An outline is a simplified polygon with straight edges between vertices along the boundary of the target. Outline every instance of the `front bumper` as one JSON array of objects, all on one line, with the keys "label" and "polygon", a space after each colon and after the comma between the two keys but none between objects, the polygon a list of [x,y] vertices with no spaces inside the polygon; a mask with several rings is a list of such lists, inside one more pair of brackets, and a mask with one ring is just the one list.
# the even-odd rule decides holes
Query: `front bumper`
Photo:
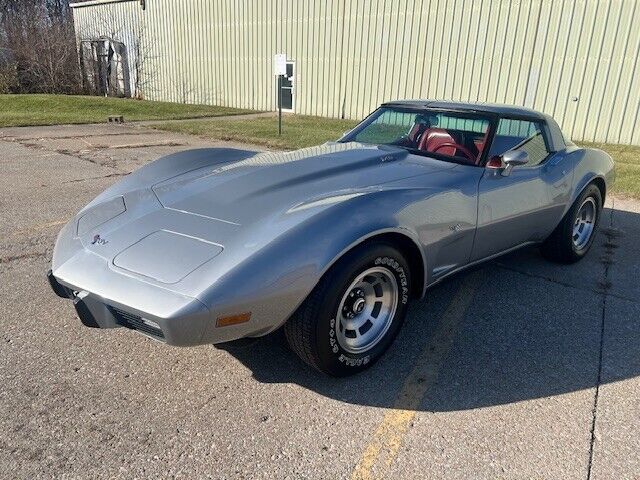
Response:
[{"label": "front bumper", "polygon": [[70,285],[61,283],[49,269],[47,276],[50,285],[55,294],[62,298],[72,300],[78,317],[85,326],[95,328],[112,328],[125,327],[157,340],[176,346],[192,346],[204,343],[202,337],[210,318],[209,308],[195,299],[186,300],[184,306],[168,315],[162,317],[156,313],[141,311],[95,294]]}]

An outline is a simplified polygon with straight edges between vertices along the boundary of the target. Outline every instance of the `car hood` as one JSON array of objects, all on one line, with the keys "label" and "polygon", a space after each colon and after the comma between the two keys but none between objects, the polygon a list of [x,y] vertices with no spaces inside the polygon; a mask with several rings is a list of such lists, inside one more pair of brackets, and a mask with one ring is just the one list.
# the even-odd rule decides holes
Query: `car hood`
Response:
[{"label": "car hood", "polygon": [[289,152],[264,152],[236,162],[199,168],[155,184],[151,188],[162,205],[166,208],[241,225],[254,221],[274,212],[279,212],[313,199],[337,192],[342,195],[400,179],[451,168],[456,165],[421,157],[416,157],[397,147],[371,146],[355,143],[335,143]]},{"label": "car hood", "polygon": [[[184,152],[173,157],[169,165],[167,157],[145,167],[114,185],[82,210],[61,232],[54,250],[52,265],[56,276],[71,285],[89,285],[95,289],[101,285],[88,282],[83,265],[95,262],[98,257],[107,263],[110,269],[163,287],[184,295],[193,296],[209,287],[216,279],[277,238],[327,208],[356,197],[384,189],[383,184],[394,182],[392,189],[403,188],[399,181],[420,175],[424,177],[423,189],[443,181],[438,172],[447,173],[457,165],[421,156],[415,156],[400,148],[364,145],[356,143],[336,143],[285,153],[258,153],[232,150]],[[197,270],[204,273],[200,275],[190,275]]]}]

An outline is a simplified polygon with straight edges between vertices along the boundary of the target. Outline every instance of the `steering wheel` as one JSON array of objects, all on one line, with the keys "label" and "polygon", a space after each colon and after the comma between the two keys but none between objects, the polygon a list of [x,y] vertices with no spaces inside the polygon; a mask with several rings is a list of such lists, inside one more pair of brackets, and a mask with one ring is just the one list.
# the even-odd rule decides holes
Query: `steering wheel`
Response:
[{"label": "steering wheel", "polygon": [[468,160],[475,164],[476,160],[476,156],[465,147],[459,144],[451,142],[446,142],[437,146],[432,152],[435,153],[440,149],[448,147],[452,147],[462,152],[466,156]]}]

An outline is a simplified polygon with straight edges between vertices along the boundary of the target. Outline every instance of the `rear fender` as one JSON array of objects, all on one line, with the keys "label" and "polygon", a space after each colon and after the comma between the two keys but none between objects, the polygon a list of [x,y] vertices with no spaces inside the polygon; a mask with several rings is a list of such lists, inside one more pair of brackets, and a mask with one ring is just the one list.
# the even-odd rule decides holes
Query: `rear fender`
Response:
[{"label": "rear fender", "polygon": [[612,159],[606,152],[597,149],[585,148],[583,157],[576,167],[574,178],[575,180],[573,193],[569,208],[575,201],[589,184],[595,180],[600,179],[604,182],[605,188],[605,193],[610,191],[615,179],[614,163]]}]

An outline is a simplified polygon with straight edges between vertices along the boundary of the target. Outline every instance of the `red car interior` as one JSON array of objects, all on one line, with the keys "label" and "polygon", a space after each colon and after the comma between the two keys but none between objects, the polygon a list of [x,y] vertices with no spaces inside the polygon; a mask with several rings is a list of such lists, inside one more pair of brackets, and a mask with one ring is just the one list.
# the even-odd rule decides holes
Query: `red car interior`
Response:
[{"label": "red car interior", "polygon": [[[475,165],[480,157],[484,147],[485,135],[478,139],[467,139],[463,133],[457,131],[434,127],[426,129],[419,139],[418,149],[423,151],[458,157],[464,159],[471,165]],[[475,142],[479,140],[479,145]]]},{"label": "red car interior", "polygon": [[423,134],[428,128],[427,124],[420,122],[414,123],[414,125],[408,135],[408,139],[412,142],[417,145],[421,138]]}]

